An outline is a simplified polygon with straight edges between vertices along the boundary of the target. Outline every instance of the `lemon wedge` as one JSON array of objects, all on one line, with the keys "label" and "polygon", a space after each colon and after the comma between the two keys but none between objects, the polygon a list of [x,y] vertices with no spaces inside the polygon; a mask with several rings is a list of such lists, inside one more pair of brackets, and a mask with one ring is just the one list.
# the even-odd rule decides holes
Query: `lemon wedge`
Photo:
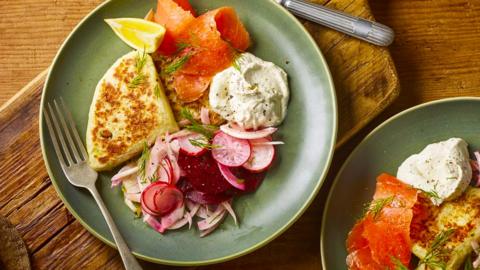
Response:
[{"label": "lemon wedge", "polygon": [[164,35],[166,30],[162,25],[142,19],[134,18],[117,18],[115,19],[106,19],[105,21],[113,30],[117,36],[121,39],[127,44],[133,48],[142,51],[144,50],[148,53],[153,53],[160,45],[163,40]]}]

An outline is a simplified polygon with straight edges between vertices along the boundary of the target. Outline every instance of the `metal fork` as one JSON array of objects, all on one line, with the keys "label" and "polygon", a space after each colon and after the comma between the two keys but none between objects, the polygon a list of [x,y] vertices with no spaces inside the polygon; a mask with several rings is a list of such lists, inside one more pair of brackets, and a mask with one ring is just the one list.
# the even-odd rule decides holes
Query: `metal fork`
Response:
[{"label": "metal fork", "polygon": [[75,186],[85,188],[91,193],[99,207],[105,219],[114,239],[126,269],[129,270],[138,270],[142,269],[138,262],[132,254],[126,243],[120,233],[102,199],[96,188],[95,183],[98,176],[97,172],[90,168],[87,162],[88,156],[76,129],[75,124],[70,113],[66,107],[62,98],[60,98],[60,106],[55,99],[52,107],[51,103],[47,103],[47,108],[42,109],[54,149],[63,171],[70,183]]}]

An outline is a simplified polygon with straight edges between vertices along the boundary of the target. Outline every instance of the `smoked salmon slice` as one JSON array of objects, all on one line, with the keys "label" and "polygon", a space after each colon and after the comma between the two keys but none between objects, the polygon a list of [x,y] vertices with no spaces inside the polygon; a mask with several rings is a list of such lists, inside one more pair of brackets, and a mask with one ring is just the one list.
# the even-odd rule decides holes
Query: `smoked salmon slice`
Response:
[{"label": "smoked salmon slice", "polygon": [[159,0],[157,3],[157,7],[156,12],[154,16],[154,21],[164,26],[171,35],[176,38],[183,30],[183,29],[195,19],[194,15],[189,11],[192,9],[188,2],[176,0]]},{"label": "smoked salmon slice", "polygon": [[176,39],[187,25],[191,23],[195,18],[193,9],[187,0],[159,0],[157,3],[157,8],[154,17],[154,21],[162,25],[166,28],[166,32],[162,43],[159,49],[160,53],[164,55],[171,55],[177,51]]},{"label": "smoked salmon slice", "polygon": [[188,60],[172,74],[176,93],[183,102],[191,102],[200,98],[207,89],[212,77],[217,73],[231,66],[238,51],[245,51],[250,45],[250,36],[233,8],[229,7],[222,7],[205,13],[198,17],[193,17],[189,3],[185,0],[158,0],[157,11],[155,15],[155,21],[166,27],[167,32],[159,51],[165,55],[179,53],[178,48],[186,49],[190,52]]},{"label": "smoked salmon slice", "polygon": [[377,179],[376,190],[373,204],[377,203],[383,200],[384,203],[377,214],[372,213],[371,210],[359,221],[354,226],[348,235],[346,243],[348,252],[347,263],[349,269],[384,269],[388,266],[390,270],[395,268],[392,258],[396,258],[405,265],[408,266],[411,258],[411,250],[410,227],[413,217],[413,207],[417,200],[417,190],[401,182],[394,177],[387,174],[382,174]]},{"label": "smoked salmon slice", "polygon": [[354,251],[348,255],[346,260],[347,262],[348,269],[353,270],[384,270],[385,268],[376,263],[372,258],[370,248],[367,246],[364,247]]},{"label": "smoked salmon slice", "polygon": [[413,207],[417,200],[417,195],[418,191],[410,186],[400,181],[394,177],[390,175],[384,173],[377,177],[376,191],[374,195],[374,200],[395,196],[395,202],[399,204],[399,207],[407,208],[409,209]]},{"label": "smoked salmon slice", "polygon": [[412,220],[413,214],[411,209],[386,207],[378,218],[374,220],[371,215],[365,220],[363,236],[367,239],[368,245],[371,251],[372,259],[380,265],[385,266],[390,266],[390,269],[394,269],[394,265],[392,262],[392,257],[396,258],[401,261],[404,265],[408,265],[410,261],[411,255],[410,224]]},{"label": "smoked salmon slice", "polygon": [[[211,80],[211,77],[209,77],[185,74],[178,74],[173,77],[173,86],[176,90],[178,96],[181,96],[183,101],[189,103],[187,102],[192,102],[200,98],[206,90],[207,90]],[[197,91],[191,91],[191,89],[195,89]]]}]

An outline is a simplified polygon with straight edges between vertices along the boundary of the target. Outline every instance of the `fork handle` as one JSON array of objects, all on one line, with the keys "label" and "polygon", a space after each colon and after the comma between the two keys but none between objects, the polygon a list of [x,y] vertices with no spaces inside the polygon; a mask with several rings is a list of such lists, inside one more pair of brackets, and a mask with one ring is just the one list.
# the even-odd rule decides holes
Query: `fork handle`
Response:
[{"label": "fork handle", "polygon": [[300,0],[277,0],[278,3],[282,5],[294,14],[305,19],[309,20],[344,33],[346,34],[379,46],[388,46],[393,42],[394,36],[393,30],[389,27],[382,24],[364,19],[317,4],[310,3]]},{"label": "fork handle", "polygon": [[126,270],[140,270],[142,269],[135,257],[132,254],[130,250],[118,229],[116,225],[104,203],[103,200],[95,187],[88,188],[98,205],[102,213],[111,232],[120,254]]}]

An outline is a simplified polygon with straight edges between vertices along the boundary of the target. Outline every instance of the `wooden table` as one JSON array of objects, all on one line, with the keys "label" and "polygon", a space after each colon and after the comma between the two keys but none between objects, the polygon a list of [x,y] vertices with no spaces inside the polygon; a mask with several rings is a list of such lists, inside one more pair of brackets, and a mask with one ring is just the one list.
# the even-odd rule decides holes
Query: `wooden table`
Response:
[{"label": "wooden table", "polygon": [[[192,267],[191,269],[318,269],[321,263],[319,253],[319,234],[322,210],[327,192],[342,162],[355,146],[370,130],[390,116],[404,109],[427,101],[454,96],[480,96],[480,0],[371,0],[371,5],[377,20],[393,27],[397,35],[391,50],[400,78],[402,93],[396,102],[351,140],[335,153],[333,165],[319,195],[303,217],[285,233],[267,246],[247,256],[222,264],[204,267]],[[0,104],[4,103],[39,72],[47,67],[63,39],[78,21],[102,0],[21,0],[0,0]],[[29,245],[34,269],[121,269],[121,262],[115,250],[108,247],[92,236],[75,221],[62,204],[50,184],[49,190],[42,192],[43,199],[30,201],[26,198],[6,198],[0,194],[0,214],[7,216],[17,227]],[[35,213],[35,205],[40,203],[48,205],[52,216],[59,216],[63,218],[48,220],[49,213]],[[42,227],[37,231],[30,230],[28,220],[39,216],[45,216],[36,226]],[[45,169],[39,166],[37,175],[24,175],[25,179],[45,177]],[[21,163],[22,159],[42,157],[37,155],[22,157],[13,155],[10,161]],[[40,182],[31,188],[41,190],[48,185]],[[28,211],[19,207],[23,204],[31,204]],[[19,145],[18,147],[38,147],[38,145]],[[55,239],[46,244],[45,238]],[[1,173],[1,177],[10,177]],[[69,224],[68,230],[62,230]],[[22,127],[35,129],[38,127]]]}]

